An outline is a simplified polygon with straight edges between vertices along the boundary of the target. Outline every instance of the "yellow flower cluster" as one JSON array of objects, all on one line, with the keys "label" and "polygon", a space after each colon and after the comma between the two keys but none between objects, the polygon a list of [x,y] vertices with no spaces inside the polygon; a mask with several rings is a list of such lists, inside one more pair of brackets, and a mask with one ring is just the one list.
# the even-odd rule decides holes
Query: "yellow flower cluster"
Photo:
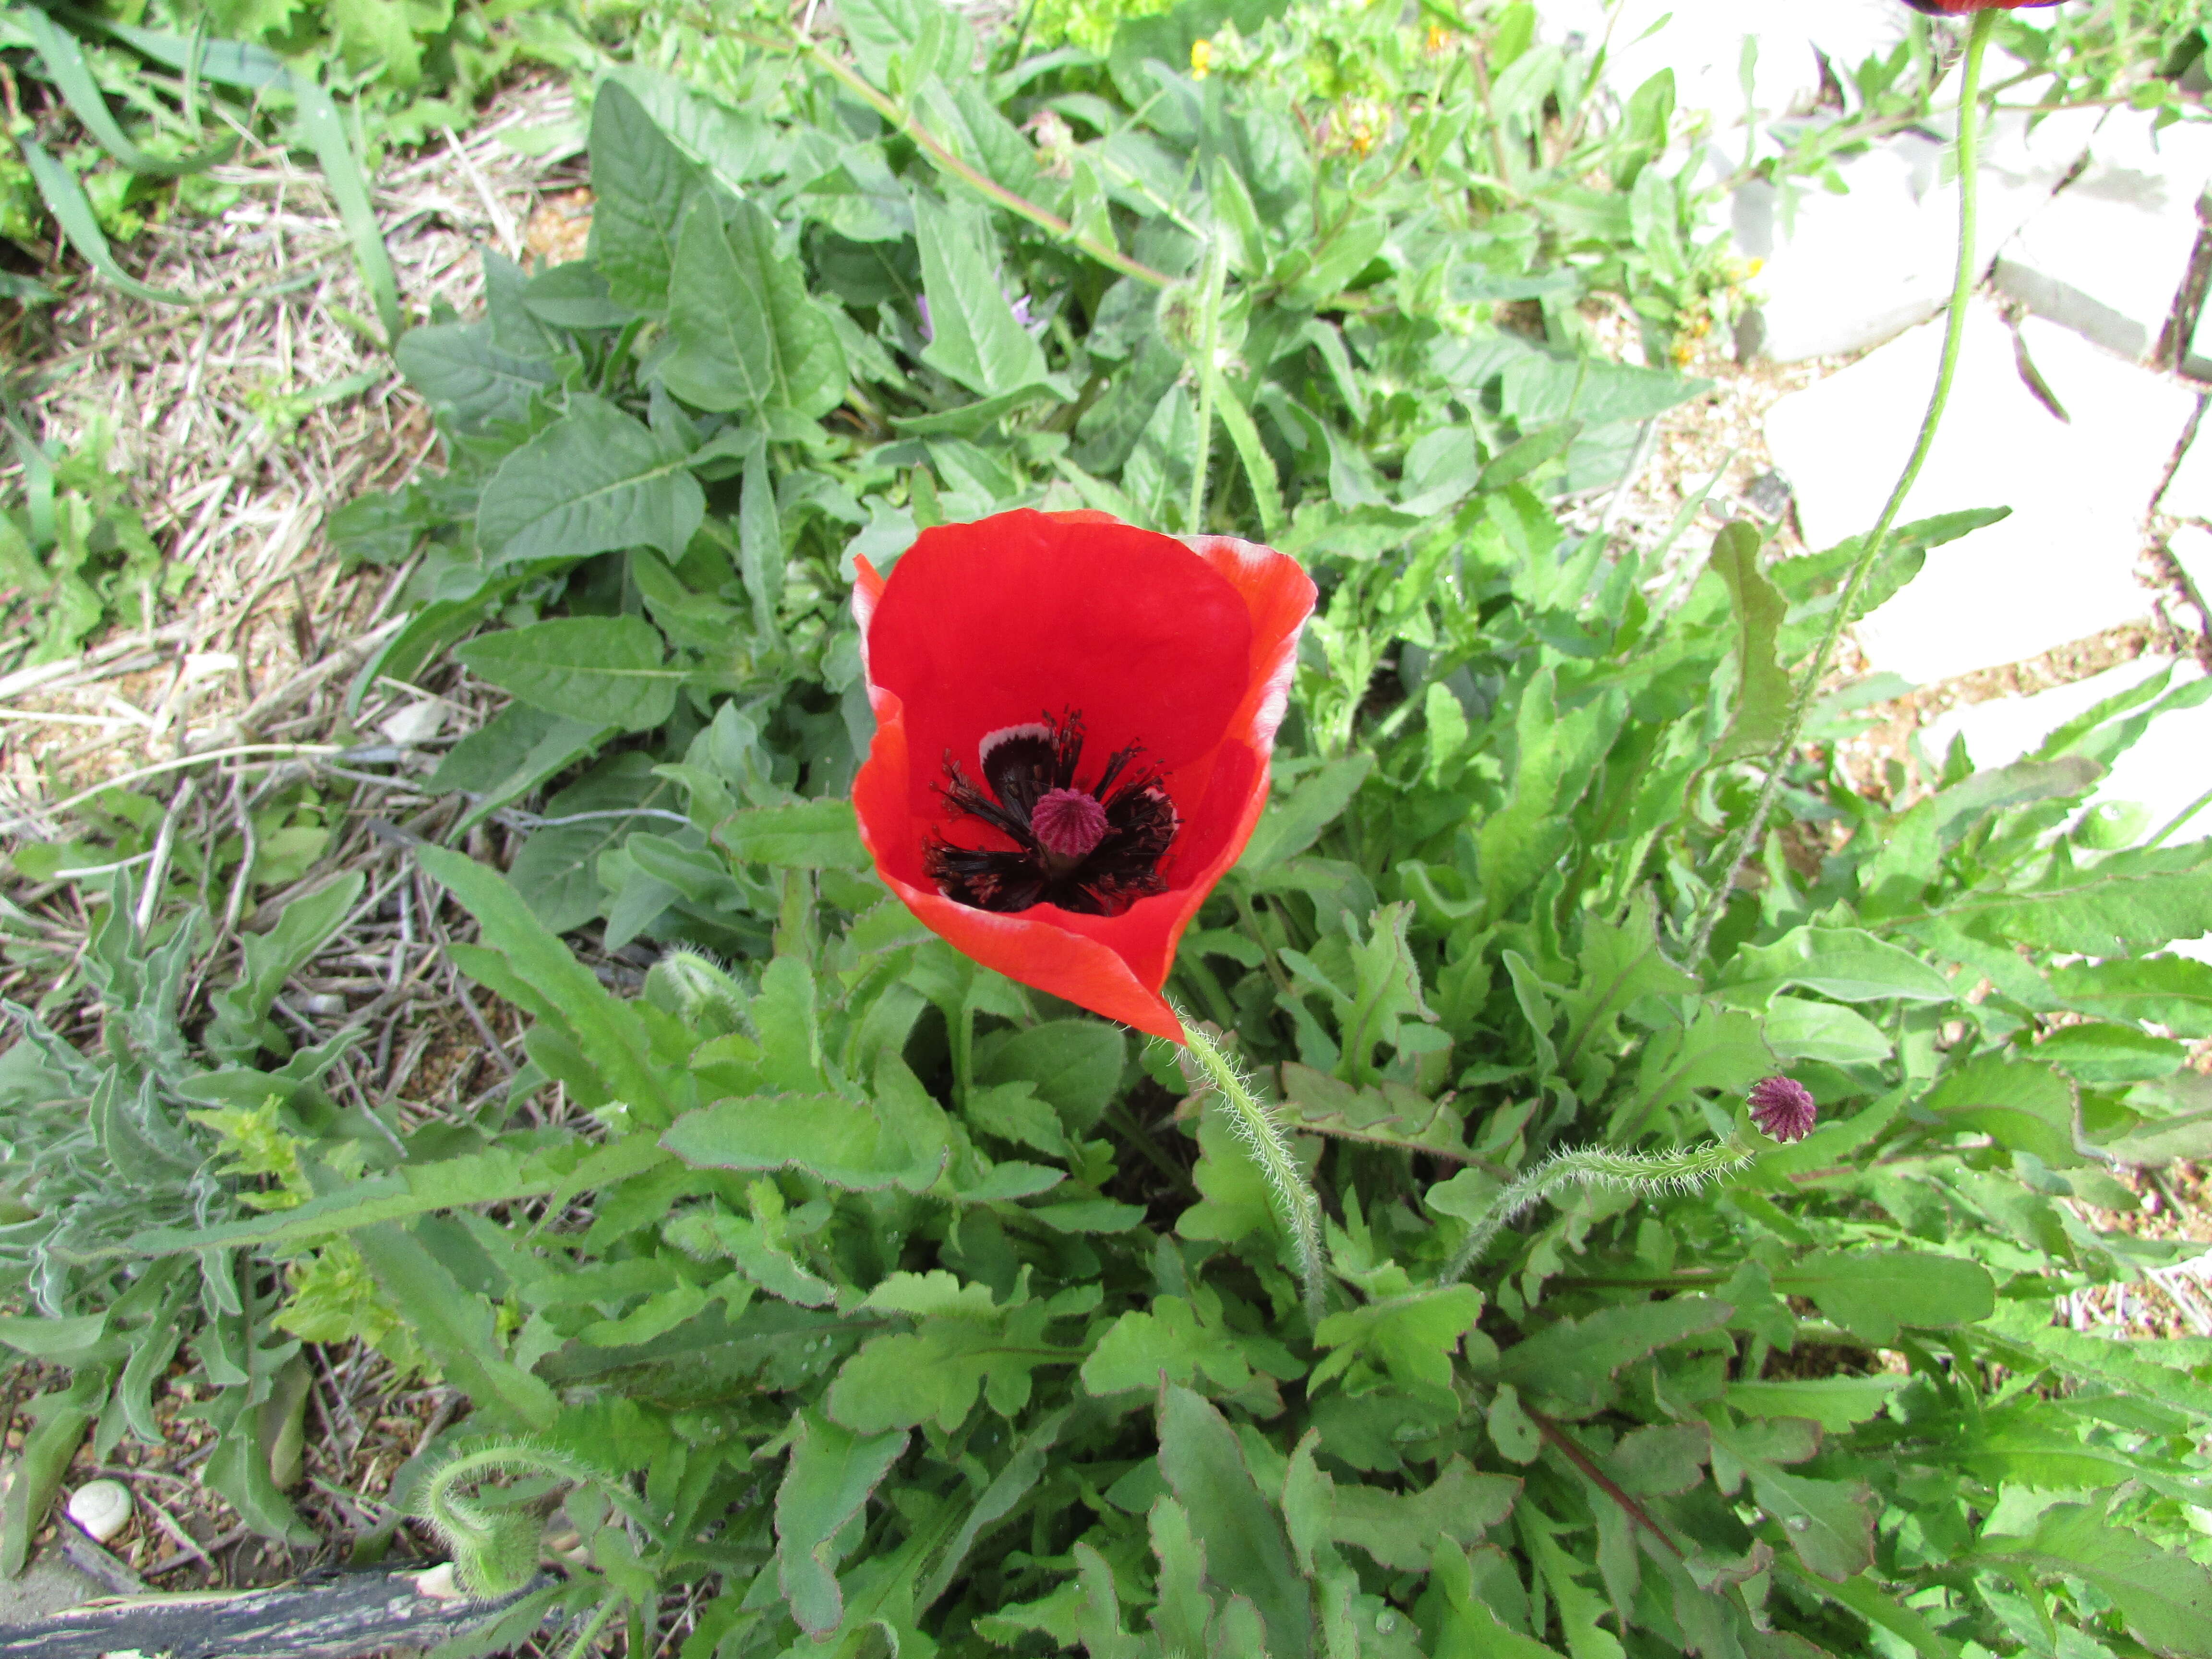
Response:
[{"label": "yellow flower cluster", "polygon": [[1190,50],[1190,68],[1193,79],[1203,80],[1210,74],[1214,57],[1214,50],[1211,40],[1202,39],[1194,42]]}]

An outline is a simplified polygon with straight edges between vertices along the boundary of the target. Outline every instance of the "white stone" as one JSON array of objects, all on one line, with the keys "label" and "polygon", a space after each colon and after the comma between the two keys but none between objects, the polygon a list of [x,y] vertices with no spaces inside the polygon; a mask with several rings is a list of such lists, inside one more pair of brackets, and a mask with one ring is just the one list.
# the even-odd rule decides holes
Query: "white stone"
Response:
[{"label": "white stone", "polygon": [[[2145,835],[2155,834],[2212,787],[2212,703],[2165,713],[2154,719],[2136,744],[2115,759],[2111,770],[2092,798],[2091,809],[2106,803],[2133,802],[2147,809]],[[2197,813],[2166,839],[2168,845],[2212,837],[2212,806]],[[2176,684],[2203,677],[2195,662],[2185,660],[2175,674]]]},{"label": "white stone", "polygon": [[445,723],[449,711],[447,704],[436,698],[425,698],[404,705],[380,721],[377,729],[392,743],[403,748],[418,744],[437,735]]},{"label": "white stone", "polygon": [[[1948,409],[1928,460],[1899,518],[1900,523],[1961,509],[2002,506],[2014,509],[2008,520],[1930,550],[1920,576],[1855,630],[1870,665],[1920,684],[2022,659],[2149,613],[2152,594],[2134,579],[2142,515],[2194,399],[2179,386],[2099,352],[2067,331],[2028,319],[2021,338],[2071,422],[2061,422],[2029,388],[2018,370],[2013,334],[1990,307],[1978,302],[1968,316]],[[1796,492],[1800,523],[1810,548],[1827,548],[1873,526],[1914,443],[1941,351],[1942,321],[1929,321],[1848,368],[1775,404],[1765,421],[1770,453]]]},{"label": "white stone", "polygon": [[[1849,94],[1852,72],[1870,56],[1885,56],[1906,37],[1910,21],[1891,0],[1547,0],[1541,9],[1542,37],[1564,43],[1579,40],[1586,51],[1607,43],[1606,81],[1619,93],[1626,95],[1662,69],[1674,71],[1678,109],[1711,112],[1718,130],[1740,129],[1747,110],[1741,78],[1741,57],[1747,38],[1758,43],[1750,107],[1761,119],[1811,109],[1822,90],[1821,59],[1827,58]],[[1607,10],[1619,13],[1608,27]]]},{"label": "white stone", "polygon": [[[1959,192],[1956,179],[1944,180],[1946,144],[1924,135],[1904,132],[1836,164],[1848,193],[1841,196],[1800,185],[1792,221],[1775,185],[1756,180],[1737,191],[1729,210],[1737,253],[1765,262],[1752,287],[1758,302],[1759,351],[1778,362],[1846,354],[1879,343],[1941,310],[1953,287],[1959,231]],[[2044,206],[2087,146],[2096,112],[2066,112],[2029,131],[2026,116],[2008,111],[1991,122],[1978,168],[1977,270],[1984,270],[2021,226]]]},{"label": "white stone", "polygon": [[2212,421],[2204,421],[2184,453],[2157,505],[2161,512],[2179,518],[2212,520]]},{"label": "white stone", "polygon": [[2109,116],[2095,133],[2084,171],[2024,223],[1998,258],[1994,275],[1998,287],[2040,314],[2056,319],[2124,356],[2140,360],[2151,354],[2172,312],[2198,236],[2197,204],[2212,176],[2212,131],[2195,124],[2179,124],[2154,134],[2148,114],[2122,110]]},{"label": "white stone", "polygon": [[66,1505],[68,1516],[96,1542],[104,1543],[119,1533],[129,1522],[134,1507],[131,1493],[123,1483],[112,1480],[95,1480],[78,1487],[70,1496]]},{"label": "white stone", "polygon": [[2168,538],[2167,550],[2192,590],[2200,605],[2212,605],[2212,531],[2198,525],[2179,526]]},{"label": "white stone", "polygon": [[[2105,700],[2135,687],[2176,662],[2173,658],[2144,655],[2081,680],[2024,696],[2007,696],[1950,708],[1922,727],[1917,738],[1929,758],[1941,763],[1954,738],[1964,735],[1968,755],[1978,770],[2005,767],[2037,749],[2051,733]],[[2184,679],[2200,677],[2193,662],[2185,665]]]}]

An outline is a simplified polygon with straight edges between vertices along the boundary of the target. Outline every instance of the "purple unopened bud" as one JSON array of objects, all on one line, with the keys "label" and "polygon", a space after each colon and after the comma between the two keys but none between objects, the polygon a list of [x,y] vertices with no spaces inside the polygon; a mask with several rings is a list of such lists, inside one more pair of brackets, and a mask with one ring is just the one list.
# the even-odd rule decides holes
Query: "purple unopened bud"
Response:
[{"label": "purple unopened bud", "polygon": [[933,343],[933,325],[928,301],[926,296],[918,298],[917,304],[919,313],[921,335],[926,343]]},{"label": "purple unopened bud", "polygon": [[1791,1143],[1803,1139],[1814,1130],[1818,1110],[1814,1097],[1803,1085],[1787,1077],[1776,1076],[1764,1079],[1752,1087],[1747,1097],[1752,1116],[1761,1131],[1778,1142]]},{"label": "purple unopened bud", "polygon": [[1035,321],[1030,313],[1030,297],[1025,294],[1018,295],[1013,301],[1012,307],[1012,314],[1018,324],[1025,329],[1033,327]]}]

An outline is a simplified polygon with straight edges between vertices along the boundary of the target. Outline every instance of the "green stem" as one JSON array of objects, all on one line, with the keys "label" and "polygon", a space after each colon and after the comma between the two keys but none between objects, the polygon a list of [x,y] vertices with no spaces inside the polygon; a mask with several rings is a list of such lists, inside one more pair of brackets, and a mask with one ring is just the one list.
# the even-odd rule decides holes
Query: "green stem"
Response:
[{"label": "green stem", "polygon": [[2171,819],[2144,845],[2146,849],[2159,847],[2198,812],[2212,803],[2212,789],[2209,789],[2198,796]]},{"label": "green stem", "polygon": [[1225,271],[1225,246],[1217,234],[1210,250],[1206,280],[1202,302],[1197,372],[1199,398],[1196,439],[1191,491],[1184,526],[1187,534],[1201,534],[1208,477],[1215,384],[1219,315]]},{"label": "green stem", "polygon": [[567,1659],[581,1659],[592,1650],[599,1632],[611,1616],[625,1604],[626,1599],[618,1594],[611,1594],[599,1606],[590,1620],[568,1651]]},{"label": "green stem", "polygon": [[574,1484],[594,1486],[628,1516],[643,1525],[646,1519],[632,1495],[594,1470],[560,1453],[525,1443],[507,1442],[486,1446],[453,1458],[435,1469],[416,1499],[412,1512],[428,1524],[452,1554],[458,1580],[469,1593],[489,1598],[510,1594],[526,1584],[537,1566],[541,1524],[527,1510],[489,1505],[456,1490],[463,1484],[495,1473],[553,1475]]},{"label": "green stem", "polygon": [[1279,1213],[1292,1238],[1308,1317],[1317,1323],[1322,1313],[1323,1261],[1317,1199],[1297,1168],[1279,1123],[1267,1104],[1260,1100],[1220,1047],[1178,1012],[1186,1045],[1230,1113],[1230,1125],[1245,1146],[1267,1182]]},{"label": "green stem", "polygon": [[1997,13],[1984,9],[1972,16],[1962,69],[1956,154],[1960,191],[1960,235],[1941,358],[1935,383],[1914,448],[1839,595],[1823,636],[1800,682],[1786,726],[1765,759],[1765,777],[1753,811],[1728,838],[1713,889],[1698,911],[1686,959],[1692,967],[1702,959],[1732,887],[1734,875],[1753,836],[1761,832],[1778,793],[1786,763],[1802,733],[1826,665],[1863,586],[1880,556],[1886,538],[1929,453],[1953,383],[1966,315],[1977,276],[1978,149],[1981,117],[1980,83],[1984,58]]},{"label": "green stem", "polygon": [[1448,1285],[1458,1281],[1482,1255],[1492,1239],[1512,1218],[1564,1185],[1612,1186],[1649,1196],[1667,1192],[1690,1192],[1751,1162],[1751,1150],[1731,1139],[1691,1149],[1651,1153],[1622,1152],[1601,1146],[1556,1153],[1529,1170],[1500,1192],[1449,1261],[1438,1282]]}]

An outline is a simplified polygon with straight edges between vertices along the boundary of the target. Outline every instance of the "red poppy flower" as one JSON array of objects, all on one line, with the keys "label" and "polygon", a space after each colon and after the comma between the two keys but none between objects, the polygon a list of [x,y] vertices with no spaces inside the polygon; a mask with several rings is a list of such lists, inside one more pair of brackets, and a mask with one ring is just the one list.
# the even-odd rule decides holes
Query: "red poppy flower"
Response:
[{"label": "red poppy flower", "polygon": [[2045,6],[2061,3],[2063,0],[1907,0],[1907,3],[1924,14],[1943,15],[1960,15],[1985,10],[2021,9],[2032,6]]},{"label": "red poppy flower", "polygon": [[1316,591],[1296,562],[1267,548],[1224,537],[1179,538],[1132,527],[1103,514],[1024,511],[925,531],[885,579],[862,559],[854,599],[878,731],[853,789],[860,833],[884,880],[926,925],[972,958],[1021,981],[1146,1031],[1181,1042],[1181,1024],[1160,994],[1182,930],[1247,843],[1267,799],[1272,739],[1284,711],[1297,637]]}]

